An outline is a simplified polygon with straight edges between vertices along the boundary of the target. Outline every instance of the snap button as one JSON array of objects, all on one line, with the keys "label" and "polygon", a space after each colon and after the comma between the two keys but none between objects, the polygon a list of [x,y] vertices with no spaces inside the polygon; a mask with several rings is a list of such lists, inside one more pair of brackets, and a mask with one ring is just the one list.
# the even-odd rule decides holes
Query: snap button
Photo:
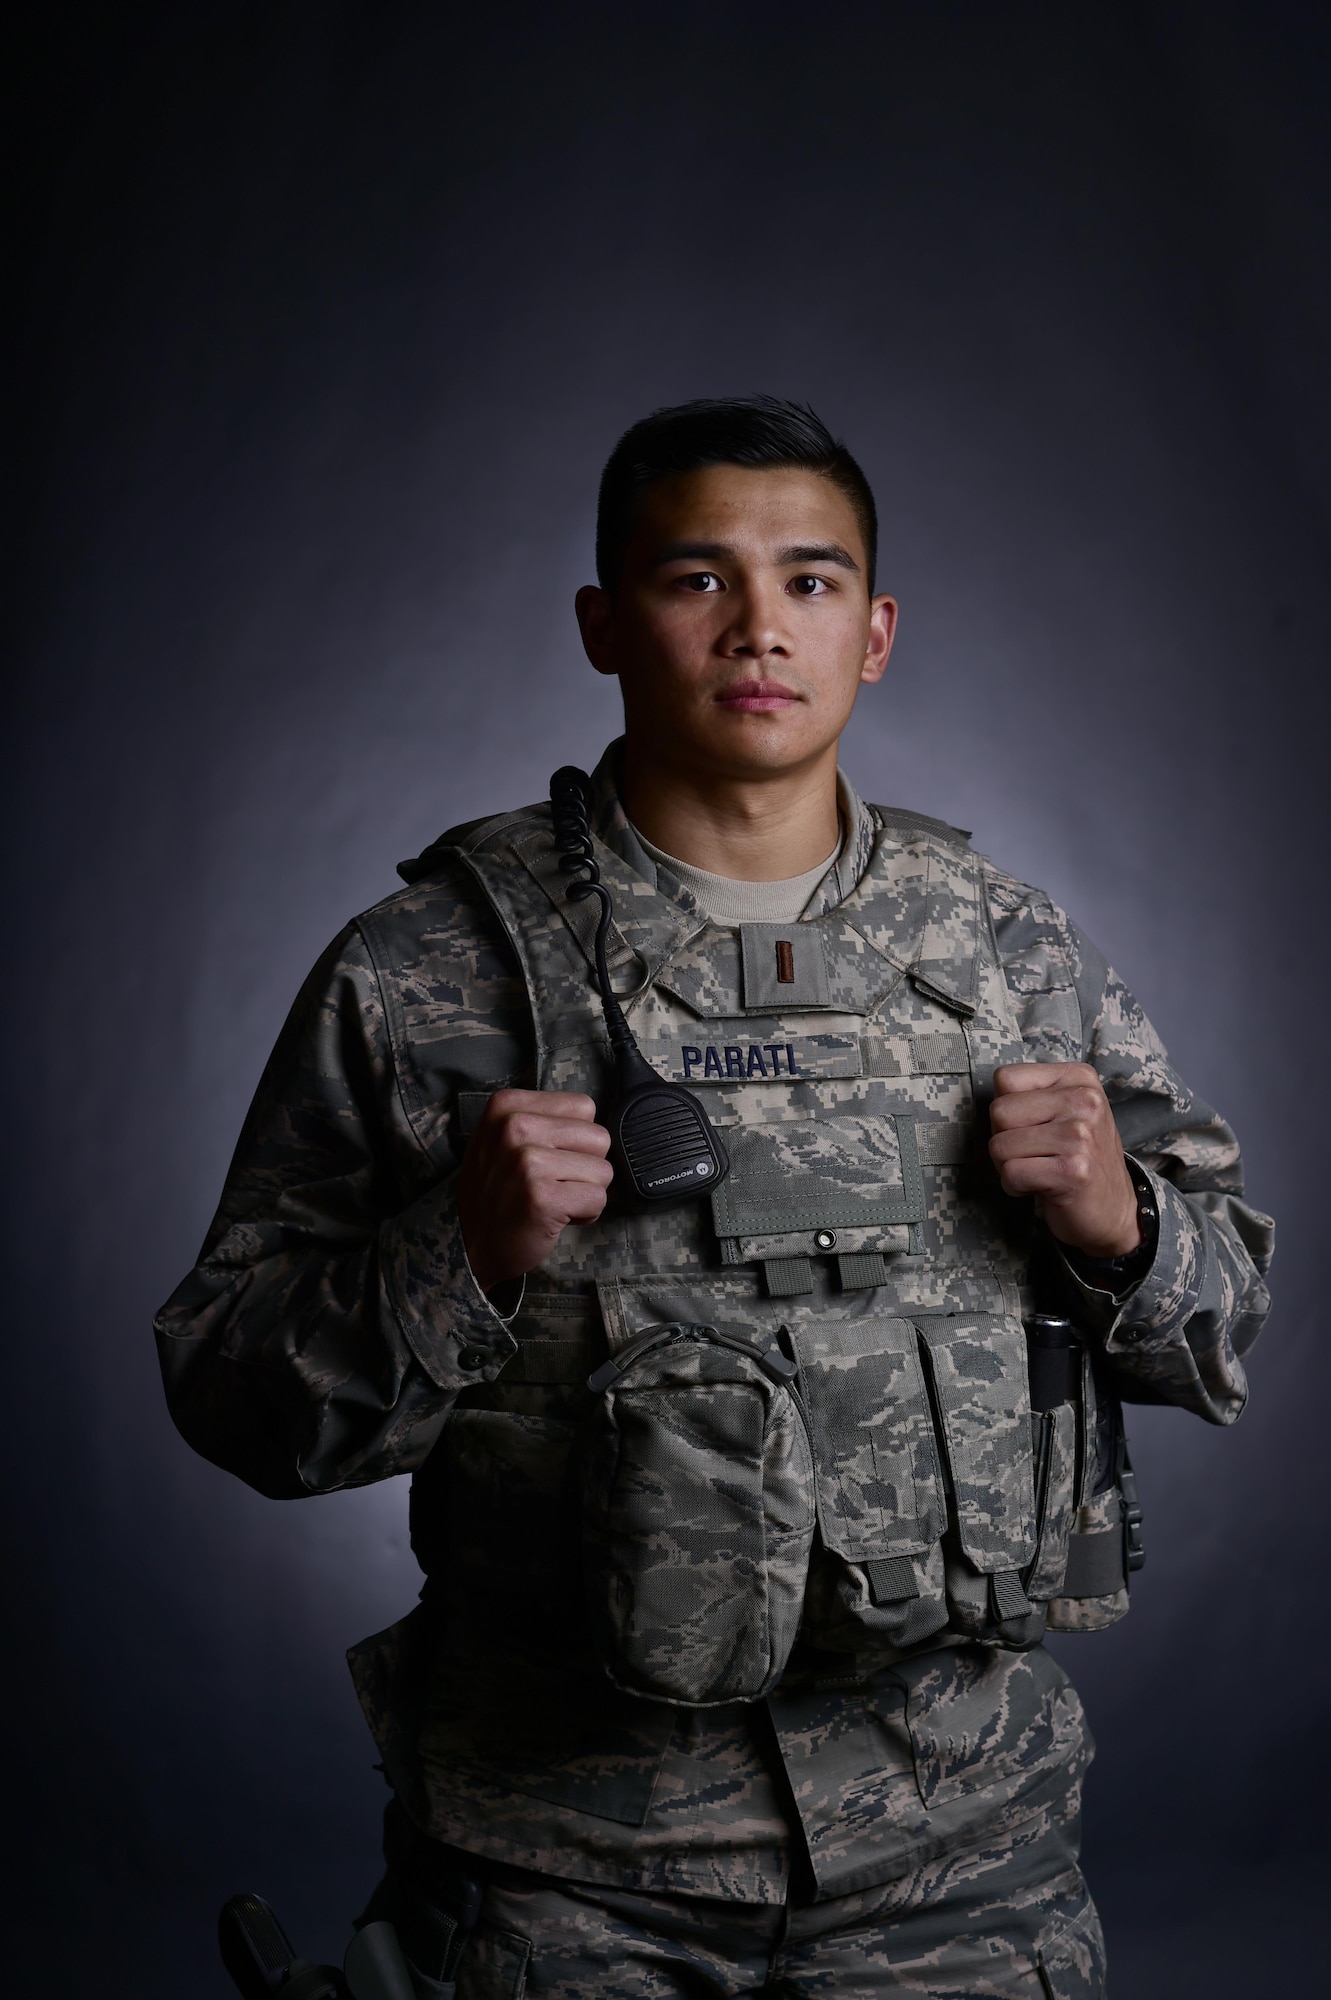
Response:
[{"label": "snap button", "polygon": [[458,1355],[458,1363],[461,1368],[470,1372],[477,1371],[484,1367],[487,1357],[483,1350],[473,1347],[468,1347],[461,1350]]},{"label": "snap button", "polygon": [[817,1230],[814,1236],[815,1247],[820,1251],[829,1251],[834,1248],[837,1240],[835,1232],[827,1229]]},{"label": "snap button", "polygon": [[1131,1324],[1121,1326],[1118,1333],[1123,1341],[1130,1344],[1137,1344],[1147,1336],[1148,1329],[1141,1325]]}]

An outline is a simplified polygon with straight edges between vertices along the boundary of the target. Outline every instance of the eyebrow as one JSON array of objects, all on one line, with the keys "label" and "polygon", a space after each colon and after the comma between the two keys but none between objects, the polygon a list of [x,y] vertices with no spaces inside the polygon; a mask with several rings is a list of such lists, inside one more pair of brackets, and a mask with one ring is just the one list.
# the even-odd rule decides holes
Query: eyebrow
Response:
[{"label": "eyebrow", "polygon": [[[780,550],[776,554],[776,563],[781,567],[825,561],[858,573],[859,565],[844,546],[834,542],[793,545]],[[680,541],[665,545],[656,553],[655,561],[658,566],[679,560],[719,561],[733,558],[736,551],[729,545],[699,541]]]},{"label": "eyebrow", "polygon": [[853,571],[858,571],[859,566],[846,548],[833,542],[791,546],[779,552],[777,560],[782,566],[796,564],[819,562],[831,563]]}]

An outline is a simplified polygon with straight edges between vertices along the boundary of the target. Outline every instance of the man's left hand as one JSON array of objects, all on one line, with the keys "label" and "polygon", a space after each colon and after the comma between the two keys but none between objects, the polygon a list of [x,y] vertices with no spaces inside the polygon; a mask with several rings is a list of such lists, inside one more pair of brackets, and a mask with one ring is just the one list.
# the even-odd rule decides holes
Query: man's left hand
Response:
[{"label": "man's left hand", "polygon": [[1097,1071],[1087,1064],[1006,1064],[995,1071],[989,1150],[1007,1195],[1038,1197],[1045,1222],[1060,1243],[1099,1259],[1125,1255],[1137,1248],[1141,1240],[1136,1197],[1113,1116]]}]

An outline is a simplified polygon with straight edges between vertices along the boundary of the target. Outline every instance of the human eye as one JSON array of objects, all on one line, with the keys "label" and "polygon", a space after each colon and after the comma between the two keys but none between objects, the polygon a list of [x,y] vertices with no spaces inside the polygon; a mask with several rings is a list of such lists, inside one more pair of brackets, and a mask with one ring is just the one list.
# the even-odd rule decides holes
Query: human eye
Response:
[{"label": "human eye", "polygon": [[686,574],[677,579],[682,588],[696,594],[709,594],[720,590],[722,586],[720,578],[713,572],[701,571]]},{"label": "human eye", "polygon": [[796,595],[807,598],[817,598],[827,593],[831,587],[827,579],[811,574],[801,574],[791,579],[787,587]]}]

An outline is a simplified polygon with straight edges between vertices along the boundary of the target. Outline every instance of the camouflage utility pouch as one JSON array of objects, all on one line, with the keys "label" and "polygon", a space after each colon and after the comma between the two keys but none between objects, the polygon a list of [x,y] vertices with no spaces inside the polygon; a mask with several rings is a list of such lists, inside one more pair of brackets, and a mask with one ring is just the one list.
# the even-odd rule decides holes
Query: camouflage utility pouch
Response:
[{"label": "camouflage utility pouch", "polygon": [[1038,1641],[1044,1613],[1030,1602],[1025,1587],[1039,1566],[1025,1339],[1020,1321],[993,1314],[932,1312],[839,1319],[791,1314],[815,1453],[820,1528],[806,1605],[805,1638],[817,1649],[872,1658],[878,1648],[907,1651],[947,1628],[988,1643],[1022,1647]]},{"label": "camouflage utility pouch", "polygon": [[758,1699],[776,1686],[798,1630],[815,1524],[814,1464],[803,1412],[792,1387],[797,1368],[783,1353],[707,1325],[676,1323],[650,1328],[594,1373],[587,1384],[597,1399],[583,1443],[584,1573],[592,1622],[611,1681],[638,1697],[700,1707]]}]

